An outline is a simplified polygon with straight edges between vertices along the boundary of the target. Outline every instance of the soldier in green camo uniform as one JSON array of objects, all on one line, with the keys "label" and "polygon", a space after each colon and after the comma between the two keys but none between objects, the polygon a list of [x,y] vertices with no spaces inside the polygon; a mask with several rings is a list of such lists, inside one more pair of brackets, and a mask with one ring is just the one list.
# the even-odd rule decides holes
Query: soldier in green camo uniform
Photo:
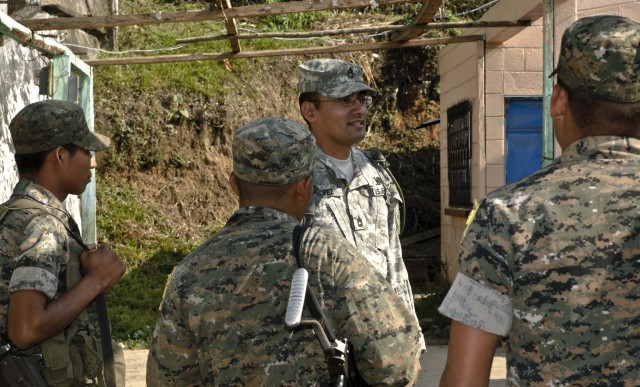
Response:
[{"label": "soldier in green camo uniform", "polygon": [[556,138],[563,152],[551,165],[519,181],[491,193],[481,201],[463,239],[460,260],[460,271],[439,310],[453,319],[447,364],[441,382],[441,386],[474,385],[488,382],[492,358],[500,337],[506,337],[508,385],[581,386],[639,385],[640,379],[640,123],[640,23],[616,15],[579,18],[563,34],[558,66],[553,74],[558,77],[551,99],[551,110]]},{"label": "soldier in green camo uniform", "polygon": [[[315,141],[307,129],[299,124],[280,118],[264,118],[250,123],[237,130],[233,142],[233,171],[230,175],[231,186],[239,197],[240,207],[227,222],[226,226],[188,256],[175,268],[168,285],[154,333],[148,360],[147,385],[155,386],[236,385],[240,386],[307,385],[328,385],[329,379],[322,348],[312,330],[299,327],[293,330],[284,324],[292,276],[297,267],[293,253],[292,232],[303,216],[312,192],[312,174],[315,158]],[[415,382],[419,368],[419,323],[384,280],[345,239],[312,226],[303,235],[301,255],[309,272],[309,283],[315,290],[330,327],[353,344],[358,368],[366,381],[376,385],[407,385]]]},{"label": "soldier in green camo uniform", "polygon": [[376,91],[363,83],[363,68],[353,63],[335,59],[312,59],[301,64],[298,68],[299,73],[298,86],[300,111],[317,142],[317,159],[314,174],[314,194],[306,216],[305,223],[329,228],[346,238],[388,282],[411,310],[415,311],[412,289],[403,259],[400,241],[402,198],[401,192],[389,170],[376,161],[371,152],[354,148],[367,134],[366,116]]},{"label": "soldier in green camo uniform", "polygon": [[[125,273],[125,265],[108,245],[102,244],[92,251],[85,251],[72,234],[80,239],[80,232],[76,223],[62,204],[68,195],[79,195],[84,191],[92,176],[91,170],[96,167],[96,162],[90,151],[101,151],[109,146],[110,140],[106,137],[90,131],[85,120],[83,110],[79,105],[65,101],[47,100],[27,105],[13,118],[9,126],[15,152],[15,160],[20,178],[9,200],[0,207],[0,338],[4,343],[9,342],[23,354],[43,354],[45,367],[43,374],[48,386],[105,386],[100,335],[96,306],[92,302],[96,296],[112,286]],[[117,386],[124,386],[124,356],[121,349],[115,345],[114,351]]]}]

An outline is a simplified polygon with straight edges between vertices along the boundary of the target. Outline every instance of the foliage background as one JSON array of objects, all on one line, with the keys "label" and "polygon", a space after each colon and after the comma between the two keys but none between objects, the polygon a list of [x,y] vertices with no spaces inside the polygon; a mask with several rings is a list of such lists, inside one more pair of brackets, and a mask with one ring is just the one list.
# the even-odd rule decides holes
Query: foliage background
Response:
[{"label": "foliage background", "polygon": [[[96,128],[112,138],[114,146],[98,155],[98,231],[100,241],[110,243],[128,265],[127,273],[107,294],[114,338],[130,347],[147,347],[154,326],[165,282],[175,265],[194,248],[218,230],[238,205],[227,183],[230,170],[230,144],[234,129],[251,120],[265,116],[280,116],[300,121],[296,90],[296,66],[312,56],[287,57],[142,65],[96,67],[94,82]],[[361,148],[377,147],[384,151],[405,193],[408,219],[403,237],[440,227],[438,126],[416,130],[420,123],[439,117],[437,47],[427,46],[422,48],[341,54],[334,57],[356,62],[364,68],[366,81],[380,91],[369,114],[369,135]],[[311,12],[238,21],[241,31],[297,31],[341,28],[388,23],[407,23],[420,10],[420,3],[383,8],[335,12]],[[224,23],[182,23],[120,28],[118,50],[155,49],[154,55],[168,52],[162,48],[175,46],[175,38],[226,34]],[[420,268],[429,272],[412,281],[414,292],[422,295],[416,302],[417,311],[426,335],[445,338],[448,321],[437,314],[436,308],[448,287],[437,259]],[[120,0],[120,14],[134,14],[204,9],[210,6],[205,1],[137,0]],[[318,40],[262,40],[241,40],[243,50],[275,49],[319,44]],[[221,52],[229,50],[227,41],[189,44],[170,53]],[[442,17],[477,8],[486,1],[445,1]],[[460,30],[429,31],[428,36],[456,35]],[[236,6],[274,1],[243,0],[231,2]],[[359,41],[385,40],[380,37],[347,37]],[[463,17],[478,18],[481,13],[475,12]],[[336,44],[330,40],[320,44]]]}]

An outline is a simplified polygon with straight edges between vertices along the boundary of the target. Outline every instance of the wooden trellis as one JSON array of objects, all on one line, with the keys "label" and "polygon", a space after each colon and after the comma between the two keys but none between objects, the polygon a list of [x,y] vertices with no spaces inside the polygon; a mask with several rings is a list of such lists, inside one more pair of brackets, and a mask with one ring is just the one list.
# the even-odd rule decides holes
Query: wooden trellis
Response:
[{"label": "wooden trellis", "polygon": [[[86,63],[93,66],[161,63],[202,60],[213,60],[293,55],[317,54],[415,47],[477,41],[484,39],[482,35],[471,35],[443,38],[421,39],[420,36],[428,29],[483,27],[524,27],[531,25],[529,21],[444,23],[432,23],[433,19],[442,4],[443,0],[311,0],[232,7],[230,0],[217,0],[218,9],[133,15],[122,15],[36,19],[21,20],[20,23],[34,31],[104,28],[171,23],[217,21],[224,21],[227,31],[226,35],[177,39],[176,43],[187,43],[210,40],[229,40],[230,52],[171,55],[139,56],[119,58],[87,59]],[[238,34],[236,20],[257,17],[317,11],[325,11],[363,8],[387,5],[421,3],[422,7],[412,22],[405,25],[392,25],[361,28],[350,28],[335,30],[315,31],[300,33],[274,33]],[[343,44],[292,49],[249,51],[242,51],[239,40],[278,37],[313,37],[343,35],[365,32],[390,32],[394,34],[389,41],[357,44]]]}]

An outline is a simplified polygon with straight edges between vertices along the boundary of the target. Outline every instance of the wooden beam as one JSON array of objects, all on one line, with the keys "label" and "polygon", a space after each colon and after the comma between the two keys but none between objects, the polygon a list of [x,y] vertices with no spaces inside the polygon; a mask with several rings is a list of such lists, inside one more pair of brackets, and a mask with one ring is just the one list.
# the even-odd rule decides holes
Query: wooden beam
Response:
[{"label": "wooden beam", "polygon": [[384,32],[389,31],[406,31],[412,29],[426,30],[433,29],[458,28],[479,28],[502,27],[521,27],[530,26],[531,22],[527,20],[520,20],[515,22],[507,21],[488,21],[431,23],[423,26],[407,25],[386,25],[366,27],[361,27],[330,30],[302,32],[276,32],[229,35],[212,35],[208,36],[176,39],[176,44],[181,44],[230,39],[250,39],[273,38],[305,38],[355,34],[367,34]]},{"label": "wooden beam", "polygon": [[441,230],[438,226],[438,228],[433,229],[404,238],[400,240],[402,247],[403,247],[437,237],[441,235]]},{"label": "wooden beam", "polygon": [[[412,23],[413,25],[417,25],[419,26],[428,24],[433,18],[436,14],[442,4],[443,0],[424,0],[423,6],[416,17]],[[412,30],[406,31],[399,34],[393,39],[396,41],[405,41],[413,39],[417,37],[422,34],[422,31],[414,29]]]},{"label": "wooden beam", "polygon": [[[234,18],[225,18],[225,23],[230,41],[231,51],[234,52],[240,52],[241,48],[239,42],[239,41],[236,37],[238,33],[236,22]],[[220,6],[224,14],[226,9],[227,10],[232,8],[230,0],[219,0]]]},{"label": "wooden beam", "polygon": [[[110,15],[106,16],[32,19],[21,20],[20,23],[35,31],[44,30],[91,29],[122,26],[145,25],[186,22],[199,22],[217,20],[223,20],[227,18],[246,18],[317,11],[336,10],[358,8],[365,8],[370,6],[370,0],[350,0],[316,1],[303,0],[283,3],[265,4],[258,4],[233,8],[225,10],[209,10],[174,12],[132,15]],[[414,0],[377,0],[378,5],[383,6],[416,2]]]},{"label": "wooden beam", "polygon": [[52,57],[58,55],[62,55],[68,52],[68,49],[64,46],[51,39],[46,38],[34,33],[30,30],[17,22],[2,12],[0,12],[0,34],[3,34],[13,39],[22,44],[25,44],[37,50],[47,56]]},{"label": "wooden beam", "polygon": [[142,64],[167,63],[208,60],[217,60],[243,58],[272,57],[294,55],[308,55],[360,51],[367,51],[389,49],[419,47],[429,45],[438,45],[479,41],[485,38],[481,35],[468,35],[455,37],[412,40],[405,42],[387,42],[350,45],[334,46],[276,50],[248,51],[244,51],[237,53],[228,52],[224,53],[208,53],[154,56],[147,56],[123,58],[99,59],[93,59],[85,60],[86,63],[92,66],[119,65]]}]

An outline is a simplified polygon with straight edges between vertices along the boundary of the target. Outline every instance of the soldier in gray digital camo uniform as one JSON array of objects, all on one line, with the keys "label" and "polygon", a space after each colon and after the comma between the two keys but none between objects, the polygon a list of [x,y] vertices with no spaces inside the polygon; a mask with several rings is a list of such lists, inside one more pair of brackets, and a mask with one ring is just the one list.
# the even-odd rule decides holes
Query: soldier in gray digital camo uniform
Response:
[{"label": "soldier in gray digital camo uniform", "polygon": [[558,79],[551,98],[551,112],[556,138],[563,152],[551,165],[519,181],[493,192],[481,201],[463,239],[460,260],[460,271],[440,309],[441,313],[453,319],[447,364],[440,385],[486,385],[495,348],[500,337],[506,337],[508,385],[565,386],[638,386],[640,380],[640,23],[614,15],[580,18],[566,30],[562,38],[559,62],[554,74]]},{"label": "soldier in gray digital camo uniform", "polygon": [[[290,386],[327,385],[329,376],[321,346],[311,329],[298,327],[292,331],[284,323],[292,276],[297,267],[293,253],[292,232],[303,217],[312,193],[312,172],[315,159],[315,141],[307,129],[299,124],[279,118],[264,118],[250,123],[237,130],[233,142],[233,171],[230,176],[231,187],[239,196],[240,207],[227,222],[226,226],[184,259],[172,273],[162,304],[148,359],[147,382],[149,386],[195,386],[216,385],[265,386],[286,385]],[[311,227],[304,233],[301,253],[309,274],[309,286],[314,287],[331,329],[354,344],[357,365],[364,378],[372,385],[407,385],[415,382],[419,369],[419,329],[417,320],[379,274],[343,238],[316,227]]]},{"label": "soldier in gray digital camo uniform", "polygon": [[[20,177],[11,197],[0,208],[0,339],[5,342],[9,341],[25,354],[43,353],[45,367],[43,375],[49,386],[106,386],[103,374],[101,342],[96,307],[92,302],[96,296],[112,286],[126,271],[122,261],[108,245],[102,244],[95,250],[83,252],[81,246],[71,234],[81,235],[77,225],[62,203],[68,195],[79,195],[84,191],[92,176],[91,170],[97,165],[90,151],[101,151],[109,146],[110,141],[107,137],[91,132],[87,125],[82,108],[74,103],[51,100],[31,104],[22,109],[12,120],[9,127],[15,151],[15,159]],[[124,355],[117,345],[114,349],[117,386],[124,386]]]},{"label": "soldier in gray digital camo uniform", "polygon": [[411,310],[415,311],[412,291],[407,271],[403,261],[399,235],[401,231],[400,216],[402,196],[389,171],[373,161],[370,153],[353,147],[364,139],[367,131],[366,116],[375,91],[363,82],[363,69],[354,63],[333,59],[314,59],[305,62],[298,67],[299,75],[298,87],[300,110],[317,142],[317,159],[314,174],[314,195],[309,207],[306,222],[334,230],[348,240],[392,286]]}]

